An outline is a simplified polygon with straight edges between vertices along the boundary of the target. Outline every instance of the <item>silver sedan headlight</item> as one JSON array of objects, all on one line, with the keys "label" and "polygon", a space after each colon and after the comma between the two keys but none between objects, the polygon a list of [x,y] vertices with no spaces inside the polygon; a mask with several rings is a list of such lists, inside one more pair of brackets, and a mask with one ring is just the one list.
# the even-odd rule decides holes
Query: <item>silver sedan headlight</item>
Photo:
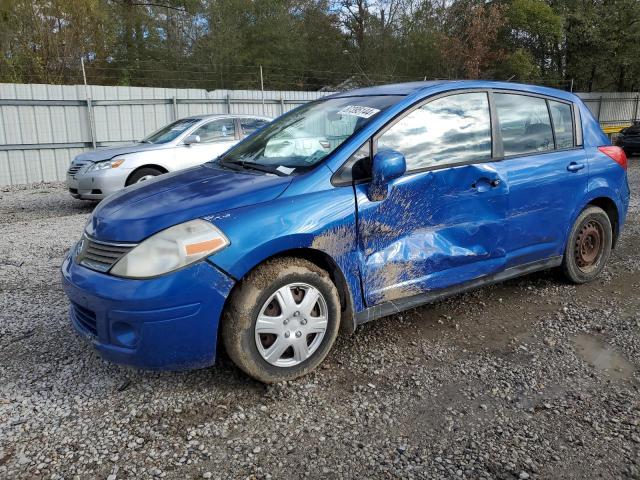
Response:
[{"label": "silver sedan headlight", "polygon": [[124,157],[115,159],[93,163],[87,170],[88,172],[111,169],[117,168],[125,162]]},{"label": "silver sedan headlight", "polygon": [[223,249],[230,244],[226,236],[218,229],[210,223],[201,219],[197,219],[174,226],[160,232],[148,238],[131,250],[115,264],[110,273],[116,276],[131,278],[146,278],[161,275],[181,268]]}]

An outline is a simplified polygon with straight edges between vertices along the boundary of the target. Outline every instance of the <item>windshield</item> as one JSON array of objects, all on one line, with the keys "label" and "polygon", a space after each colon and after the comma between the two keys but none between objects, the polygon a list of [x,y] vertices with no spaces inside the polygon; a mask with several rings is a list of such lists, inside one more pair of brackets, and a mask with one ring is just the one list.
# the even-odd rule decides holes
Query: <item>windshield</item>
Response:
[{"label": "windshield", "polygon": [[146,137],[140,142],[142,143],[163,144],[171,141],[183,133],[189,128],[199,121],[201,119],[192,119],[189,118],[176,121],[166,126]]},{"label": "windshield", "polygon": [[219,163],[224,166],[237,165],[247,168],[259,169],[287,175],[297,171],[303,171],[316,165],[337,148],[352,135],[366,125],[380,112],[399,101],[403,97],[395,96],[363,96],[357,97],[331,98],[310,103],[291,112],[273,121],[257,133],[226,153],[220,158]]}]

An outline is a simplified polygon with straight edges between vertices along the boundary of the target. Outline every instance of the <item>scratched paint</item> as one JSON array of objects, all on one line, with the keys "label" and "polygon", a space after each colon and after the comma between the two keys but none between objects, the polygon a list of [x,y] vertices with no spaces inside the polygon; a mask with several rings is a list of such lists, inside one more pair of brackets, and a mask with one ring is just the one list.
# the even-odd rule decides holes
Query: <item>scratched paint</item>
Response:
[{"label": "scratched paint", "polygon": [[485,164],[477,166],[473,165],[433,172],[424,172],[408,176],[392,183],[388,197],[380,202],[371,202],[364,187],[356,186],[362,251],[364,256],[364,285],[367,304],[372,305],[438,289],[493,273],[504,264],[507,200],[507,188],[501,187],[480,193],[470,186],[479,178],[491,179],[500,176],[499,166]]},{"label": "scratched paint", "polygon": [[348,226],[342,225],[334,228],[331,228],[316,236],[313,241],[311,247],[328,253],[335,258],[340,257],[354,249],[356,244],[355,228],[351,225]]}]

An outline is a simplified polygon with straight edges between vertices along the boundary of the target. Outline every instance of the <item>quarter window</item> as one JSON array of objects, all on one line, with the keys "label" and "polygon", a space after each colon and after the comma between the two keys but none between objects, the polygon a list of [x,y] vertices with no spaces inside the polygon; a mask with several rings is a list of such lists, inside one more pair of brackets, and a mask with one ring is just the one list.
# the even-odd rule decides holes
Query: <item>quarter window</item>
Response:
[{"label": "quarter window", "polygon": [[553,150],[554,143],[549,113],[545,99],[541,98],[521,95],[498,93],[494,95],[503,143],[504,152],[505,156],[515,155]]},{"label": "quarter window", "polygon": [[378,150],[387,149],[396,150],[404,154],[408,170],[412,170],[475,161],[481,161],[491,158],[491,125],[487,93],[481,92],[471,93],[455,94],[434,100],[413,111],[396,123],[378,138]]},{"label": "quarter window", "polygon": [[213,121],[206,124],[197,129],[193,134],[195,135],[199,135],[202,143],[221,141],[233,140],[235,136],[235,127],[233,119],[222,119]]},{"label": "quarter window", "polygon": [[574,131],[571,105],[554,101],[549,101],[549,105],[554,129],[557,149],[561,149],[572,148],[574,145]]}]

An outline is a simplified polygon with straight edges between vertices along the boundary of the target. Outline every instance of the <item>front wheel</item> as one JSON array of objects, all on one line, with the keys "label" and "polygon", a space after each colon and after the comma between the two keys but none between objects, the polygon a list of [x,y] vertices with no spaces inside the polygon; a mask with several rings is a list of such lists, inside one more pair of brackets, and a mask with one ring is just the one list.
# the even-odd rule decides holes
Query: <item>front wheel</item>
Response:
[{"label": "front wheel", "polygon": [[327,273],[309,261],[293,258],[282,258],[269,261],[253,270],[232,293],[222,319],[222,338],[227,352],[236,365],[253,378],[266,383],[290,380],[309,373],[323,361],[334,343],[338,333],[340,320],[340,302],[337,290]]},{"label": "front wheel", "polygon": [[589,282],[597,277],[604,268],[611,252],[613,236],[611,223],[607,214],[601,208],[594,206],[589,206],[579,215],[571,231],[566,247],[563,262],[563,270],[566,277],[572,282],[578,284]]}]

